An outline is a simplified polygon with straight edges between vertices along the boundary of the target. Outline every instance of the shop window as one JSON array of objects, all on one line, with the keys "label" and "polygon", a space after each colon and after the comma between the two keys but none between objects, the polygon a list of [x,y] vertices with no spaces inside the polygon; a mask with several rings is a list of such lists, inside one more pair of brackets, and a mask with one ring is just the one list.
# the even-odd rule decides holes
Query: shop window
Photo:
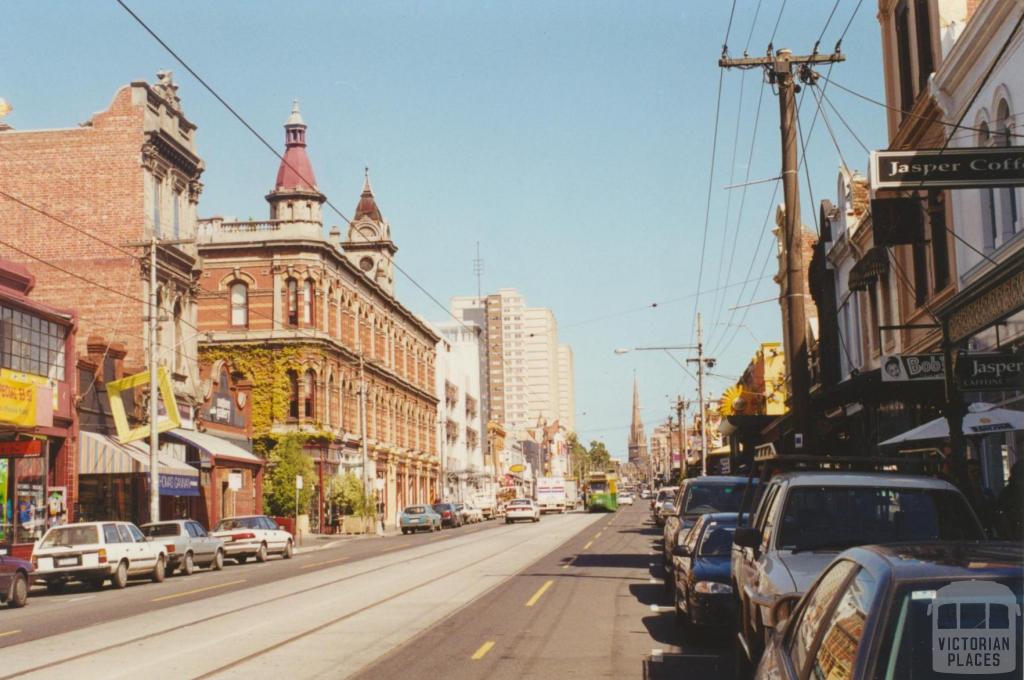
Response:
[{"label": "shop window", "polygon": [[295,279],[289,278],[286,285],[287,289],[287,303],[288,325],[294,327],[298,325],[298,285]]},{"label": "shop window", "polygon": [[308,419],[314,419],[315,415],[315,390],[316,380],[314,372],[311,369],[306,371],[303,383],[303,409],[304,417]]},{"label": "shop window", "polygon": [[289,390],[289,417],[292,419],[298,419],[299,415],[299,383],[297,373],[292,370],[288,370]]},{"label": "shop window", "polygon": [[246,284],[242,282],[235,282],[230,289],[231,323],[232,327],[237,327],[244,328],[248,326],[248,288]]},{"label": "shop window", "polygon": [[314,322],[314,285],[312,280],[307,279],[304,284],[303,307],[303,323],[308,326],[312,326]]},{"label": "shop window", "polygon": [[42,537],[45,532],[45,506],[44,487],[45,479],[42,456],[32,458],[19,458],[14,460],[13,510],[14,518],[14,542],[21,544],[33,543]]}]

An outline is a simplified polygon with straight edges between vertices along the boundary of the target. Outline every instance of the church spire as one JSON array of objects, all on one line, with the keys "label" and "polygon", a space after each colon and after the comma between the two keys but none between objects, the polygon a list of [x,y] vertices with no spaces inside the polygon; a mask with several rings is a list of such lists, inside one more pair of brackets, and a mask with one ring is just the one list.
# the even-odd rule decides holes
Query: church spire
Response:
[{"label": "church spire", "polygon": [[634,374],[632,409],[632,418],[628,446],[628,457],[631,462],[640,462],[646,457],[647,451],[647,442],[644,427],[641,421],[638,381]]}]

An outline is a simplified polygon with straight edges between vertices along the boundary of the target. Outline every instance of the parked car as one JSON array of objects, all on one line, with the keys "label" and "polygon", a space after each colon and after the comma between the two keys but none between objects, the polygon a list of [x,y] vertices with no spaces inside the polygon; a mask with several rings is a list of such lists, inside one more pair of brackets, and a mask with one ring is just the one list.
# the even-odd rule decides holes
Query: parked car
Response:
[{"label": "parked car", "polygon": [[473,523],[482,522],[484,518],[481,510],[468,503],[464,504],[457,504],[456,507],[462,517],[464,523]]},{"label": "parked car", "polygon": [[11,608],[19,608],[26,605],[29,591],[35,580],[34,568],[31,562],[8,555],[6,549],[0,548],[0,603],[4,603]]},{"label": "parked car", "polygon": [[539,523],[541,514],[539,507],[532,499],[526,498],[516,498],[508,502],[505,508],[505,519],[506,525],[515,521],[526,520]]},{"label": "parked car", "polygon": [[62,593],[68,582],[73,580],[86,583],[98,589],[109,578],[114,588],[124,588],[131,576],[148,576],[154,582],[162,582],[166,576],[167,553],[163,543],[149,541],[136,525],[126,522],[88,522],[61,525],[50,528],[36,546],[32,555],[32,562],[35,567],[37,580],[45,583],[48,591],[53,594]]},{"label": "parked car", "polygon": [[679,487],[671,486],[673,487],[663,487],[658,490],[651,502],[651,506],[652,518],[658,526],[664,526],[664,518],[661,514],[664,502],[672,502]]},{"label": "parked car", "polygon": [[838,678],[853,680],[949,677],[1019,677],[1023,655],[1020,622],[1024,576],[1024,547],[1019,543],[974,542],[926,542],[853,548],[839,555],[799,600],[792,594],[777,601],[775,618],[780,621],[756,670],[757,679]]},{"label": "parked car", "polygon": [[664,583],[671,592],[673,575],[672,562],[673,548],[682,541],[701,515],[713,512],[739,512],[749,478],[741,476],[704,476],[695,478],[686,479],[676,494],[674,513],[666,514],[663,532],[663,555],[667,578]]},{"label": "parked car", "polygon": [[194,520],[173,520],[146,524],[139,527],[146,536],[164,544],[167,551],[167,574],[171,575],[178,568],[182,574],[189,575],[193,573],[195,566],[206,567],[219,570],[223,568],[225,554],[222,539],[209,535],[203,526]]},{"label": "parked car", "polygon": [[233,559],[239,564],[243,564],[251,557],[255,557],[258,562],[265,562],[270,554],[280,554],[285,559],[291,559],[294,549],[294,541],[291,533],[280,528],[269,517],[262,515],[228,517],[220,520],[211,533],[211,537],[222,539],[225,557]]},{"label": "parked car", "polygon": [[618,505],[628,505],[632,506],[634,503],[634,498],[631,492],[623,492],[618,494]]},{"label": "parked car", "polygon": [[732,592],[730,569],[731,550],[738,514],[733,513],[709,513],[699,516],[694,525],[673,550],[673,561],[671,565],[676,620],[683,627],[719,627],[730,626],[735,623],[735,599]]},{"label": "parked car", "polygon": [[802,594],[839,551],[859,545],[934,540],[972,541],[985,539],[980,523],[961,492],[945,481],[923,476],[880,472],[801,471],[778,474],[767,484],[750,526],[736,527],[732,552],[733,589],[738,599],[738,662],[756,663],[775,626],[771,607],[780,596],[792,593]]},{"label": "parked car", "polygon": [[425,529],[429,531],[440,531],[442,527],[442,519],[441,515],[434,511],[432,507],[428,505],[413,505],[405,507],[400,515],[400,520],[399,524],[403,534],[413,533]]},{"label": "parked car", "polygon": [[442,520],[442,527],[449,527],[454,528],[462,526],[463,522],[461,513],[456,509],[454,504],[450,503],[437,503],[432,506],[433,510],[441,516]]}]

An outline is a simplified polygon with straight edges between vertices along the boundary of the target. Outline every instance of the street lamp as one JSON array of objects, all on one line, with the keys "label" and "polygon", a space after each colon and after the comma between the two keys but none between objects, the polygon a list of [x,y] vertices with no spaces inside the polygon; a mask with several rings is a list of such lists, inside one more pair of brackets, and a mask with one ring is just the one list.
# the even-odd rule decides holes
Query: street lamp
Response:
[{"label": "street lamp", "polygon": [[619,348],[614,350],[615,354],[620,355],[635,351],[657,351],[684,350],[697,352],[697,358],[689,358],[685,360],[689,363],[696,362],[698,366],[698,388],[700,404],[701,428],[701,461],[702,475],[707,476],[707,445],[706,412],[704,394],[704,386],[705,368],[713,368],[715,364],[714,358],[704,356],[701,314],[697,313],[697,346],[650,346],[627,348]]}]

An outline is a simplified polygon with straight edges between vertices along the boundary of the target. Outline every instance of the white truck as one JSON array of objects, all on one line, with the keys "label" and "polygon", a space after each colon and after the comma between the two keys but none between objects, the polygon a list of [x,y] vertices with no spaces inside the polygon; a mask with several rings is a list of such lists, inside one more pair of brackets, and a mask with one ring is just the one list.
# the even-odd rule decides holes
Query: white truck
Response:
[{"label": "white truck", "polygon": [[562,477],[541,477],[537,479],[536,488],[536,500],[542,514],[546,512],[555,512],[564,513],[566,509],[566,480]]},{"label": "white truck", "polygon": [[471,499],[472,505],[480,509],[483,515],[484,519],[491,519],[497,516],[497,500],[494,491],[481,491],[472,494]]},{"label": "white truck", "polygon": [[565,479],[565,496],[566,510],[574,510],[580,505],[579,492],[579,486],[576,479]]}]

